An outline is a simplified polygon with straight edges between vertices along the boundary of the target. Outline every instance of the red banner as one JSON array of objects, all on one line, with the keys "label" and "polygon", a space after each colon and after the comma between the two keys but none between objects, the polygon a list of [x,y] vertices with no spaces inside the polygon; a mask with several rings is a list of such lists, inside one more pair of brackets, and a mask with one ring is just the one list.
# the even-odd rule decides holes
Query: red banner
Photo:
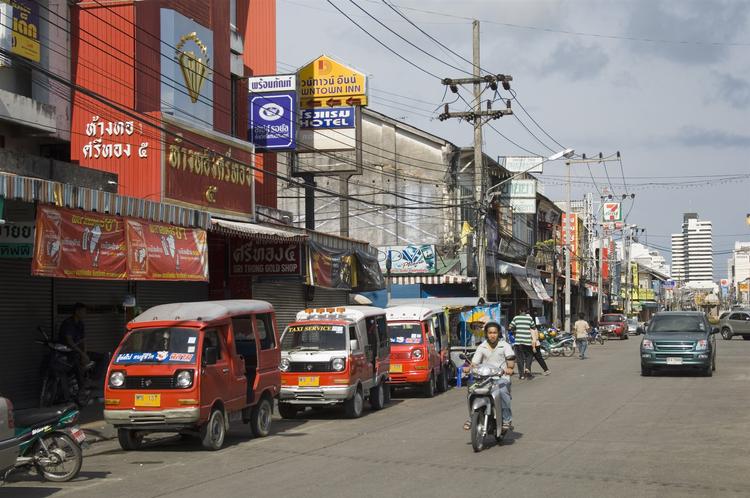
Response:
[{"label": "red banner", "polygon": [[198,229],[190,229],[117,216],[39,205],[37,212],[34,257],[32,263],[32,274],[39,276],[88,279],[117,280],[159,280],[180,281],[191,280],[208,281],[206,231]]},{"label": "red banner", "polygon": [[207,281],[208,277],[206,231],[198,229],[192,229],[128,218],[125,223],[128,249],[128,266],[129,278],[133,280],[169,280],[184,281],[188,280]]},{"label": "red banner", "polygon": [[127,278],[125,240],[123,219],[116,216],[39,205],[37,212],[34,257],[32,263],[32,275],[71,278],[116,280]]}]

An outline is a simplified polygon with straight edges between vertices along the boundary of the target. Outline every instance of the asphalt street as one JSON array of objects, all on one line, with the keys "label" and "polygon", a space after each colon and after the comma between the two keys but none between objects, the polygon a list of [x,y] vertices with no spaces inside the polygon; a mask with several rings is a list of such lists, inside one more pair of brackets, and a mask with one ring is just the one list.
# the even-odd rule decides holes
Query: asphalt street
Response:
[{"label": "asphalt street", "polygon": [[512,383],[515,432],[502,444],[474,454],[462,425],[467,415],[465,389],[455,389],[429,400],[407,393],[397,396],[386,409],[352,420],[343,419],[343,410],[309,411],[291,422],[275,418],[273,435],[263,439],[251,439],[245,426],[234,427],[223,451],[204,452],[197,441],[173,438],[160,441],[139,452],[122,452],[115,441],[100,442],[88,449],[80,476],[74,482],[59,484],[41,482],[34,476],[18,475],[0,489],[0,496],[25,497],[222,497],[226,496],[381,497],[459,496],[568,497],[596,496],[621,497],[750,496],[750,361],[750,340],[718,341],[717,370],[712,378],[671,374],[645,378],[640,376],[638,338],[590,346],[590,359],[551,358],[552,375]]}]

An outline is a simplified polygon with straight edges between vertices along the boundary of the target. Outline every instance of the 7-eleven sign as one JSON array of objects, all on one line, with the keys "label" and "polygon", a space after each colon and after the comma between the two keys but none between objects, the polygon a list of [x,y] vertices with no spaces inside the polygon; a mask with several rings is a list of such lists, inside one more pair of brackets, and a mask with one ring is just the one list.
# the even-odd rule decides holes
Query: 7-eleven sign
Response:
[{"label": "7-eleven sign", "polygon": [[615,202],[608,202],[603,204],[602,215],[602,222],[617,222],[622,221],[621,203]]}]

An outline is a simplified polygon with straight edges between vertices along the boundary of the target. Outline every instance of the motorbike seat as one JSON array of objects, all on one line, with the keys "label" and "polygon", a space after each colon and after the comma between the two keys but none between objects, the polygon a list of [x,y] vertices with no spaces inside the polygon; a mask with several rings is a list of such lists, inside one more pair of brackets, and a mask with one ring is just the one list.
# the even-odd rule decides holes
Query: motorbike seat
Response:
[{"label": "motorbike seat", "polygon": [[14,412],[14,418],[16,426],[21,427],[27,427],[41,426],[55,422],[60,419],[63,415],[71,410],[78,409],[74,402],[45,408],[35,408],[23,410],[18,410]]}]

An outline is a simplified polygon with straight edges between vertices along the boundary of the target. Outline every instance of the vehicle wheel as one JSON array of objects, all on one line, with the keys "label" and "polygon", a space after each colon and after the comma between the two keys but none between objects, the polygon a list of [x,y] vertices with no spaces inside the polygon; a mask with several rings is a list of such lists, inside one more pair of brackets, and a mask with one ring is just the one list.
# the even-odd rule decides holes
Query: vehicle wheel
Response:
[{"label": "vehicle wheel", "polygon": [[449,389],[448,378],[448,373],[447,368],[443,367],[437,381],[437,391],[441,393],[445,392]]},{"label": "vehicle wheel", "polygon": [[377,385],[370,389],[369,402],[372,410],[379,410],[383,408],[385,403],[385,393],[384,384],[380,381]]},{"label": "vehicle wheel", "polygon": [[732,335],[731,330],[727,327],[726,327],[721,330],[721,335],[724,340],[731,340],[733,336]]},{"label": "vehicle wheel", "polygon": [[123,450],[128,451],[137,450],[141,448],[143,444],[143,440],[144,436],[142,432],[129,429],[123,429],[121,428],[117,430],[118,440],[120,445]]},{"label": "vehicle wheel", "polygon": [[562,349],[562,355],[565,357],[570,357],[574,355],[575,353],[575,348],[573,345],[569,344],[565,344]]},{"label": "vehicle wheel", "polygon": [[743,338],[743,340],[750,340],[750,335],[746,335],[742,336]]},{"label": "vehicle wheel", "polygon": [[278,409],[280,416],[284,419],[294,419],[299,411],[298,407],[289,403],[279,402],[278,405]]},{"label": "vehicle wheel", "polygon": [[363,410],[364,401],[363,396],[361,389],[358,387],[351,399],[347,399],[344,403],[345,413],[348,418],[357,418],[361,417]]},{"label": "vehicle wheel", "polygon": [[82,452],[81,448],[71,437],[64,433],[60,432],[56,432],[41,439],[36,445],[34,453],[43,457],[36,464],[38,472],[47,480],[54,482],[66,482],[75,478],[78,474],[82,465]]},{"label": "vehicle wheel", "polygon": [[599,335],[597,339],[600,345],[604,345],[604,337],[600,335]]},{"label": "vehicle wheel", "polygon": [[652,373],[651,369],[647,368],[648,367],[641,366],[641,376],[647,377],[652,375]]},{"label": "vehicle wheel", "polygon": [[391,386],[389,384],[385,383],[383,386],[384,392],[384,404],[388,404],[391,402],[392,390]]},{"label": "vehicle wheel", "polygon": [[623,332],[620,337],[621,340],[628,340],[629,336],[630,335],[626,332]]},{"label": "vehicle wheel", "polygon": [[40,396],[40,408],[49,407],[55,404],[57,396],[57,392],[59,384],[56,379],[48,375],[49,376],[45,376],[42,386]]},{"label": "vehicle wheel", "polygon": [[712,361],[712,371],[716,371],[716,364],[715,357]]},{"label": "vehicle wheel", "polygon": [[484,446],[484,413],[480,410],[472,412],[471,419],[471,442],[474,452],[481,452]]},{"label": "vehicle wheel", "polygon": [[214,409],[211,413],[208,422],[202,427],[200,432],[202,445],[206,449],[214,451],[219,450],[223,445],[226,433],[226,427],[224,414],[222,410]]},{"label": "vehicle wheel", "polygon": [[251,409],[250,426],[252,432],[255,437],[264,437],[269,435],[271,427],[273,407],[271,401],[264,397],[257,405]]},{"label": "vehicle wheel", "polygon": [[713,373],[713,370],[711,365],[708,365],[703,372],[703,376],[706,377],[712,377]]},{"label": "vehicle wheel", "polygon": [[433,374],[431,374],[429,380],[423,387],[423,393],[424,397],[429,398],[434,397],[436,389],[436,384],[435,379]]}]

